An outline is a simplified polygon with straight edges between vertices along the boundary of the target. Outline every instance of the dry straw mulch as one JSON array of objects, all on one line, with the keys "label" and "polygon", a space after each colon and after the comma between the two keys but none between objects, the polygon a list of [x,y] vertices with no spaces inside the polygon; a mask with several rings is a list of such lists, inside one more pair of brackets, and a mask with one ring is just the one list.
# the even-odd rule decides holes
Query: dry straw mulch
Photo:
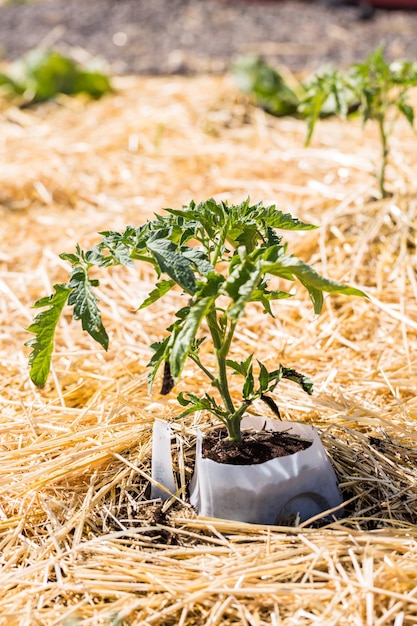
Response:
[{"label": "dry straw mulch", "polygon": [[[305,124],[294,119],[273,119],[244,103],[228,76],[226,77],[121,79],[116,93],[98,102],[65,99],[33,109],[19,110],[3,103],[0,120],[0,208],[1,216],[0,273],[0,469],[0,625],[230,625],[408,626],[417,623],[416,347],[417,341],[416,227],[417,215],[415,134],[402,122],[396,127],[388,176],[394,197],[375,202],[373,168],[379,156],[376,129],[333,120],[320,123],[313,147],[304,149]],[[147,395],[146,368],[150,346],[169,324],[176,296],[138,315],[135,310],[148,292],[152,277],[146,268],[114,270],[101,278],[100,293],[112,342],[108,354],[99,349],[68,318],[59,325],[52,375],[44,390],[36,390],[28,379],[26,339],[33,300],[49,293],[53,283],[67,279],[66,267],[57,254],[95,241],[99,230],[138,224],[155,211],[211,196],[240,202],[249,195],[253,201],[275,202],[279,208],[322,226],[315,232],[289,234],[297,252],[327,275],[363,287],[371,298],[327,298],[324,313],[315,320],[309,300],[300,292],[280,305],[276,319],[266,319],[255,306],[241,325],[237,350],[255,349],[262,361],[283,363],[309,373],[315,382],[315,395],[309,399],[288,382],[276,395],[285,418],[315,423],[337,471],[346,502],[346,517],[324,527],[317,521],[297,527],[262,527],[197,517],[186,502],[186,486],[193,469],[194,423],[173,421],[178,498],[161,507],[149,500],[151,428],[156,416],[172,420],[178,411],[174,393],[168,398]],[[177,389],[199,390],[204,383],[191,367]]]}]

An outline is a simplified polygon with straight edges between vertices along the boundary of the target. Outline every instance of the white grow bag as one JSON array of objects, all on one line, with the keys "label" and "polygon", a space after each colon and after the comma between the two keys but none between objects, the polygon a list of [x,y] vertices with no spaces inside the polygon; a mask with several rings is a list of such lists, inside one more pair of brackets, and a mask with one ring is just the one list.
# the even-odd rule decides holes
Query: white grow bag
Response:
[{"label": "white grow bag", "polygon": [[[262,417],[249,416],[242,420],[242,429],[265,429],[285,432],[313,442],[309,448],[284,457],[280,457],[257,465],[240,465],[222,464],[202,457],[202,433],[197,431],[196,465],[190,488],[190,501],[199,515],[262,524],[279,524],[291,520],[303,521],[332,509],[339,507],[333,514],[339,517],[342,513],[342,497],[338,488],[335,472],[327,456],[316,430],[310,426],[293,422],[283,422]],[[165,488],[153,485],[152,496],[166,499],[172,491],[173,479],[171,454],[169,448],[169,426],[163,422],[155,422],[152,464],[152,477]]]}]

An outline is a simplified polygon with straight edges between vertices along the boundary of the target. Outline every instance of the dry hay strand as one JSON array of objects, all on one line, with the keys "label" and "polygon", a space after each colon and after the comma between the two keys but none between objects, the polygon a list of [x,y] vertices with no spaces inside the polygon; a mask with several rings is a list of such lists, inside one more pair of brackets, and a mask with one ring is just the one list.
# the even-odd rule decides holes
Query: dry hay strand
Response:
[{"label": "dry hay strand", "polygon": [[[194,78],[122,79],[117,93],[98,102],[65,99],[24,111],[4,106],[0,120],[2,245],[0,252],[0,483],[1,625],[218,625],[408,626],[417,623],[416,544],[416,343],[417,325],[416,250],[415,137],[404,123],[397,126],[388,175],[394,196],[384,201],[374,201],[373,160],[379,158],[375,129],[329,120],[320,124],[313,148],[303,149],[304,123],[294,119],[276,120],[249,106],[227,78]],[[58,328],[52,376],[43,390],[35,390],[28,379],[25,329],[33,318],[32,302],[68,276],[59,252],[95,242],[97,231],[140,223],[155,210],[213,196],[230,200],[276,201],[278,207],[322,226],[316,231],[288,235],[297,252],[327,275],[364,287],[370,299],[327,297],[323,314],[314,319],[310,302],[301,291],[279,305],[276,318],[266,318],[255,305],[239,327],[235,358],[253,350],[265,364],[280,362],[309,373],[316,385],[312,399],[287,382],[275,394],[284,418],[316,423],[337,473],[345,500],[345,518],[323,525],[318,519],[293,527],[268,527],[197,517],[187,502],[186,486],[193,472],[196,425],[204,430],[212,425],[204,414],[178,423],[175,395],[148,397],[146,371],[150,343],[160,338],[181,298],[175,293],[139,315],[136,311],[154,280],[147,268],[115,268],[100,278],[99,294],[112,341],[108,354],[100,350],[65,316]],[[151,430],[155,417],[172,422],[172,444],[178,492],[163,505],[150,499]],[[175,391],[200,391],[206,383],[190,366]]]}]

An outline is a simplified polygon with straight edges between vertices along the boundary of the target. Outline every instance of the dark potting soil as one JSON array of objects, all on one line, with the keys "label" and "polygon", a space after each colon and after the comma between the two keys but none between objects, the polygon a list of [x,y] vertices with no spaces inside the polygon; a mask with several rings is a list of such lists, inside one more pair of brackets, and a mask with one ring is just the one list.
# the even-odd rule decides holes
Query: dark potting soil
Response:
[{"label": "dark potting soil", "polygon": [[304,440],[284,432],[264,431],[254,431],[250,430],[242,432],[242,443],[231,442],[227,437],[227,431],[222,428],[218,428],[205,435],[203,441],[202,454],[204,458],[208,458],[219,463],[235,465],[250,465],[259,464],[280,457],[287,456],[306,449],[312,445],[311,441]]}]

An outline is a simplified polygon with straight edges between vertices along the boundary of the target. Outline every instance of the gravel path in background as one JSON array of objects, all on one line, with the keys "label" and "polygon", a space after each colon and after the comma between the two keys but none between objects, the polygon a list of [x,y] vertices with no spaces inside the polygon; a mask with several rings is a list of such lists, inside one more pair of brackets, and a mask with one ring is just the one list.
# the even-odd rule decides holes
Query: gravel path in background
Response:
[{"label": "gravel path in background", "polygon": [[342,66],[362,59],[381,42],[386,42],[387,57],[417,58],[417,12],[376,10],[371,19],[361,19],[359,7],[314,1],[289,0],[260,2],[239,0],[49,0],[43,0],[36,3],[0,5],[0,51],[4,60],[13,60],[28,50],[41,44],[68,52],[68,48],[79,47],[94,56],[98,55],[106,60],[114,73],[160,74],[208,72],[223,72],[238,55],[256,51],[269,61],[285,65],[294,71],[313,70],[327,63]]}]

